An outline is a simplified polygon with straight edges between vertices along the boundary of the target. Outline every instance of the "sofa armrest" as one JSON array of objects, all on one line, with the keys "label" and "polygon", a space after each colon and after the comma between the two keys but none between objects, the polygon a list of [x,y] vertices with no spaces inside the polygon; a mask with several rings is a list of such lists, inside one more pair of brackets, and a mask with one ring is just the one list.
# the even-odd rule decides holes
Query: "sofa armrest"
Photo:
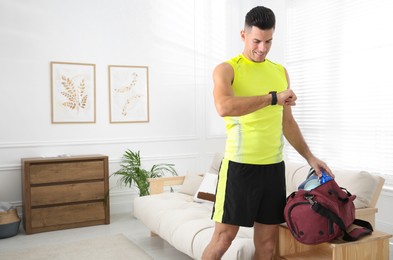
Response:
[{"label": "sofa armrest", "polygon": [[360,208],[355,210],[355,218],[363,220],[370,222],[370,223],[375,230],[375,216],[378,211],[378,209],[376,208]]},{"label": "sofa armrest", "polygon": [[149,178],[148,181],[150,185],[150,194],[158,194],[163,192],[165,186],[179,185],[183,184],[183,183],[185,176],[176,176],[172,177],[167,177],[153,178]]},{"label": "sofa armrest", "polygon": [[369,207],[374,208],[372,207],[376,207],[379,197],[383,188],[383,187],[385,180],[383,177],[377,176],[378,180],[377,186],[375,191],[371,199]]}]

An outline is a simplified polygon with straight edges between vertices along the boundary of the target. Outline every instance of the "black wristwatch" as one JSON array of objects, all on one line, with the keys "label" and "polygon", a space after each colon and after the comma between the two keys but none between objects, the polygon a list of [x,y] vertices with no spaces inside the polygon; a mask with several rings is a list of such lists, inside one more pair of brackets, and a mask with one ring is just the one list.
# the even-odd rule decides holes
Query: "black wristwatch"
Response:
[{"label": "black wristwatch", "polygon": [[278,100],[277,99],[277,92],[276,91],[272,91],[268,93],[272,95],[272,98],[271,105],[276,105]]}]

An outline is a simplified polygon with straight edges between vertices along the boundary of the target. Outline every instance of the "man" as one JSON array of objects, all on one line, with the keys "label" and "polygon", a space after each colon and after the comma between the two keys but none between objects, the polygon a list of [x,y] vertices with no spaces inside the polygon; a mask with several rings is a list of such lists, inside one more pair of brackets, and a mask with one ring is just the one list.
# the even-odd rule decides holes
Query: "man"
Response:
[{"label": "man", "polygon": [[311,153],[291,112],[291,107],[295,105],[297,97],[289,86],[289,80],[286,70],[280,65],[269,61],[266,57],[271,47],[275,28],[275,14],[266,7],[258,6],[249,11],[246,16],[244,30],[241,31],[241,37],[244,42],[244,50],[241,54],[217,66],[213,72],[214,90],[214,102],[219,115],[223,117],[226,123],[227,140],[224,158],[221,165],[215,203],[213,210],[212,219],[216,222],[214,234],[202,257],[203,260],[220,259],[228,249],[236,235],[240,226],[254,227],[255,259],[272,259],[278,233],[278,224],[285,222],[283,213],[286,202],[285,177],[285,167],[282,153],[284,136],[289,142],[307,161],[316,171],[320,177],[322,169],[334,176],[326,164]]}]

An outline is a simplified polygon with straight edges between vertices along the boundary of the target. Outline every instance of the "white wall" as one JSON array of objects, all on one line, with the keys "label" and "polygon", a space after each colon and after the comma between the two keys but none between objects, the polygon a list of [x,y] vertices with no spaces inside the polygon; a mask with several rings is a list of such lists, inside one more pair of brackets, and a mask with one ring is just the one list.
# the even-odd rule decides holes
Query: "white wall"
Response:
[{"label": "white wall", "polygon": [[[214,153],[224,149],[224,124],[216,114],[212,98],[211,72],[216,64],[240,52],[243,47],[239,33],[243,26],[244,15],[251,7],[262,4],[273,9],[278,17],[273,46],[269,58],[274,61],[285,64],[284,50],[285,42],[285,0],[256,1],[216,0],[146,0],[142,1],[132,0],[71,0],[67,1],[55,0],[0,0],[0,193],[0,201],[6,201],[21,205],[21,176],[20,159],[25,157],[46,156],[56,156],[62,154],[107,154],[110,160],[110,173],[118,169],[121,156],[126,149],[140,150],[146,167],[159,162],[173,162],[181,175],[191,172],[202,172],[207,169]],[[96,63],[96,124],[51,124],[50,85],[50,61]],[[118,124],[109,124],[108,65],[149,65],[150,123]],[[130,198],[136,195],[135,190],[117,188],[116,180],[111,179],[111,198],[112,212],[129,211],[131,206]],[[392,192],[385,190],[381,196],[377,227],[393,232],[391,217]]]},{"label": "white wall", "polygon": [[[227,50],[213,59],[208,44],[212,41],[206,33],[210,33],[205,10],[209,9],[209,1],[178,0],[174,1],[84,0],[63,1],[59,0],[18,1],[10,0],[0,0],[0,111],[1,132],[0,139],[0,201],[8,201],[17,205],[21,203],[21,176],[20,159],[26,157],[86,154],[104,154],[110,157],[110,173],[118,168],[121,155],[127,149],[140,150],[146,168],[157,162],[173,162],[182,176],[188,172],[202,172],[206,170],[214,153],[223,149],[224,141],[224,128],[212,105],[207,105],[211,100],[211,69],[213,61],[226,58]],[[51,124],[50,61],[92,63],[96,65],[96,124]],[[108,65],[140,65],[149,67],[150,123],[109,124]],[[127,196],[134,192],[113,188],[111,192],[116,203],[116,197]],[[225,46],[226,38],[218,40],[217,45]],[[226,24],[225,17],[217,22]],[[116,186],[116,181],[111,179],[112,186]]]},{"label": "white wall", "polygon": [[[240,35],[246,13],[252,6],[259,5],[259,1],[217,1],[175,0],[169,1],[91,0],[77,1],[46,0],[28,1],[0,0],[0,111],[1,132],[0,139],[0,200],[21,205],[21,158],[30,157],[87,154],[104,154],[110,157],[110,173],[118,169],[121,156],[125,149],[140,150],[146,168],[157,162],[173,162],[181,175],[191,172],[202,172],[206,170],[215,152],[224,150],[224,124],[216,114],[213,103],[211,73],[215,65],[239,53],[243,47]],[[96,124],[51,124],[50,61],[96,64]],[[149,66],[150,123],[109,124],[108,65]],[[130,195],[135,195],[135,191],[117,188],[116,180],[111,178],[111,202],[115,208],[121,208]],[[272,51],[272,60],[276,56],[282,60],[282,44],[278,43]],[[266,5],[274,9],[276,1],[267,1]]]}]

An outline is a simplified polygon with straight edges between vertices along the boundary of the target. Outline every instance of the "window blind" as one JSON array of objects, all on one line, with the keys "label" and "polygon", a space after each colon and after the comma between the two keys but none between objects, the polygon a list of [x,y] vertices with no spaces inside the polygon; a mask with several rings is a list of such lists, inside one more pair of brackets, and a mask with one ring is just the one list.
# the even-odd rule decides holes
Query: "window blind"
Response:
[{"label": "window blind", "polygon": [[[287,0],[287,34],[285,46],[285,57],[286,67],[289,73],[292,88],[298,96],[297,106],[293,108],[293,113],[307,142],[315,155],[324,160],[332,167],[364,170],[388,176],[387,184],[393,179],[393,91],[393,36],[389,28],[393,23],[393,1],[389,0],[366,1],[362,0],[353,1],[347,0]],[[303,160],[290,145],[286,145],[286,160],[296,161]]]}]

